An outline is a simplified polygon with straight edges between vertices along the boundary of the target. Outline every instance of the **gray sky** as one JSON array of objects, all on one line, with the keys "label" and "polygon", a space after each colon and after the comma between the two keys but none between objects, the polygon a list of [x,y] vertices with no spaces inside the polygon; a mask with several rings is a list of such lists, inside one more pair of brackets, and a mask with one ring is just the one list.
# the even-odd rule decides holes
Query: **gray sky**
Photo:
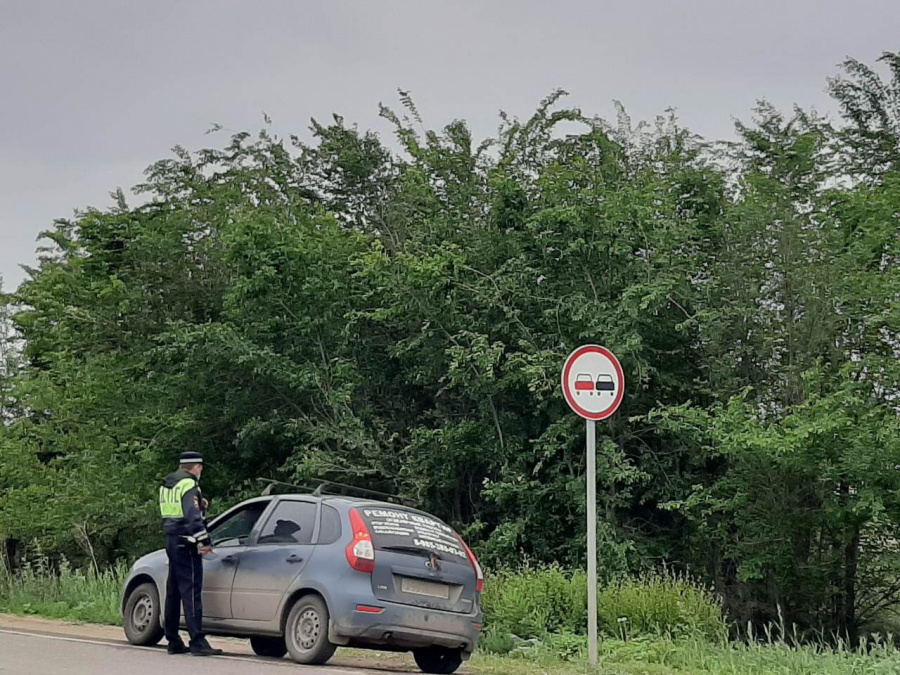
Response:
[{"label": "gray sky", "polygon": [[893,0],[639,0],[609,2],[581,0],[414,0],[305,1],[151,0],[0,0],[0,273],[8,290],[24,277],[17,264],[33,264],[37,234],[78,207],[109,205],[108,192],[140,181],[143,169],[178,143],[192,149],[224,139],[202,135],[215,121],[232,130],[258,130],[265,110],[281,130],[304,132],[311,116],[325,118],[334,110],[365,127],[386,130],[377,117],[377,103],[397,104],[396,88],[410,89],[427,124],[437,127],[455,118],[466,118],[479,136],[494,133],[499,109],[525,117],[551,89],[562,86],[585,112],[612,117],[612,99],[622,100],[634,119],[648,118],[673,105],[687,126],[708,137],[730,137],[733,117],[747,119],[757,98],[765,97],[784,109],[795,103],[831,112],[825,81],[848,54],[870,63],[884,50],[900,50],[900,2]]}]

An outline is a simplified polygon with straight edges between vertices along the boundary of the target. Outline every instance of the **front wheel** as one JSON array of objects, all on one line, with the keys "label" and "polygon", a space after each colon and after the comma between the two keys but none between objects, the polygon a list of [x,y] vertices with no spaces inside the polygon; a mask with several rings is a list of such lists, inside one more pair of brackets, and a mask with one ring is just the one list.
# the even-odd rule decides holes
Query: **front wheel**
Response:
[{"label": "front wheel", "polygon": [[250,638],[250,644],[255,654],[266,657],[281,658],[287,653],[287,647],[283,638],[273,637],[256,636]]},{"label": "front wheel", "polygon": [[441,674],[448,674],[453,673],[462,665],[462,651],[458,649],[452,649],[441,647],[428,647],[430,648],[418,649],[413,651],[414,658],[418,666],[424,673]]},{"label": "front wheel", "polygon": [[160,624],[160,604],[158,592],[154,583],[144,583],[135,588],[128,597],[123,614],[124,631],[127,639],[132,645],[149,646],[156,645],[162,639],[164,632]]},{"label": "front wheel", "polygon": [[316,595],[308,595],[299,599],[292,608],[285,625],[285,642],[292,659],[299,664],[320,665],[326,663],[335,652],[336,646],[328,640],[329,613],[323,599]]}]

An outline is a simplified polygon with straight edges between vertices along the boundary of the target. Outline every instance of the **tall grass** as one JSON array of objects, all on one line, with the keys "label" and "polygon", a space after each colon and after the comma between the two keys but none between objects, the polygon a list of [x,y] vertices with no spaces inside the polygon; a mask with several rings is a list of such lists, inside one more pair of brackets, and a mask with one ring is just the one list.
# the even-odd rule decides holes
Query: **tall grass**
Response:
[{"label": "tall grass", "polygon": [[[566,570],[557,566],[494,573],[488,580],[482,602],[487,630],[484,646],[489,652],[506,653],[517,647],[522,640],[541,640],[559,643],[563,652],[573,651],[578,640],[569,640],[566,636],[584,634],[587,621],[587,585],[585,572]],[[626,638],[638,635],[694,636],[720,641],[726,637],[726,627],[721,606],[712,593],[689,578],[668,573],[652,573],[635,578],[624,578],[600,588],[598,592],[598,608],[600,628],[606,636]]]},{"label": "tall grass", "polygon": [[53,571],[45,558],[39,558],[34,561],[26,562],[16,574],[11,574],[4,564],[0,564],[0,611],[18,614],[39,615],[43,617],[83,622],[109,624],[119,624],[121,620],[119,606],[120,593],[128,570],[124,565],[120,565],[98,573],[91,569],[85,571],[72,568],[65,560]]},{"label": "tall grass", "polygon": [[[791,646],[781,641],[745,643],[713,643],[697,638],[671,638],[646,635],[624,641],[606,638],[600,641],[600,669],[596,671],[587,667],[584,649],[573,659],[564,662],[545,643],[531,651],[518,650],[504,657],[482,653],[476,654],[472,662],[472,670],[480,675],[659,675],[894,675],[900,672],[900,653],[886,640],[868,644],[858,650],[851,650],[842,645],[834,647],[814,646]],[[585,646],[584,636],[578,636]]]},{"label": "tall grass", "polygon": [[[490,574],[482,601],[488,631],[495,636],[513,635],[521,639],[583,633],[588,616],[585,573],[551,566]],[[609,636],[649,634],[696,634],[715,639],[724,631],[721,609],[710,593],[687,579],[667,574],[654,574],[635,579],[624,579],[601,588],[599,594],[601,629]],[[26,563],[14,576],[0,564],[0,611],[82,621],[119,624],[119,597],[128,570],[121,565],[101,572],[73,569],[65,560],[54,571],[44,557]]]},{"label": "tall grass", "polygon": [[727,635],[727,628],[722,607],[718,598],[707,588],[688,577],[668,572],[651,572],[636,578],[622,578],[600,589],[598,600],[598,612],[601,619],[601,628],[609,635],[625,638],[635,634],[665,635],[671,637],[694,636],[717,642],[724,640]]},{"label": "tall grass", "polygon": [[[773,637],[781,633],[773,630],[766,641],[727,643],[721,610],[714,596],[706,589],[686,578],[668,574],[653,574],[634,579],[624,579],[599,589],[599,607],[603,636],[600,644],[601,670],[592,672],[586,665],[586,575],[555,567],[491,574],[487,580],[484,598],[487,632],[470,669],[480,675],[694,675],[877,675],[900,674],[900,655],[890,635],[864,643],[858,650],[843,645],[791,645]],[[55,570],[44,559],[37,559],[12,576],[0,563],[0,611],[95,623],[120,624],[119,593],[128,570],[122,565],[103,572],[73,570],[65,561]]]},{"label": "tall grass", "polygon": [[842,644],[835,646],[813,645],[790,645],[780,640],[765,642],[711,644],[699,639],[640,638],[629,642],[609,641],[601,642],[601,661],[614,672],[633,673],[653,673],[757,675],[775,674],[832,675],[893,674],[900,673],[900,653],[887,639],[866,643],[861,648],[853,650]]}]

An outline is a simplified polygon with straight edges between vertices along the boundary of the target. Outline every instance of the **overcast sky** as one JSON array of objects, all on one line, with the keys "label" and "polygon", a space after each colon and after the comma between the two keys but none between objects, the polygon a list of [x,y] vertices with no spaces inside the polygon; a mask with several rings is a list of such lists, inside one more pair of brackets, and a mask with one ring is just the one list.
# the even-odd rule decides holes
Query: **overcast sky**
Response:
[{"label": "overcast sky", "polygon": [[900,0],[569,0],[423,0],[295,1],[159,0],[0,0],[0,274],[7,290],[24,278],[18,264],[33,264],[37,234],[78,207],[109,205],[108,192],[140,181],[143,169],[178,144],[194,149],[216,140],[203,135],[214,121],[231,130],[256,130],[267,112],[281,130],[303,131],[311,116],[323,118],[335,111],[367,128],[386,129],[377,118],[378,102],[396,104],[398,87],[411,91],[427,124],[437,126],[456,118],[466,118],[479,136],[495,132],[498,110],[525,117],[550,90],[562,86],[585,112],[612,116],[612,99],[621,99],[635,119],[651,117],[672,105],[689,128],[708,137],[730,137],[733,118],[748,119],[755,101],[764,96],[784,109],[795,103],[827,113],[833,109],[825,92],[826,80],[848,54],[870,63],[884,50],[900,50]]}]

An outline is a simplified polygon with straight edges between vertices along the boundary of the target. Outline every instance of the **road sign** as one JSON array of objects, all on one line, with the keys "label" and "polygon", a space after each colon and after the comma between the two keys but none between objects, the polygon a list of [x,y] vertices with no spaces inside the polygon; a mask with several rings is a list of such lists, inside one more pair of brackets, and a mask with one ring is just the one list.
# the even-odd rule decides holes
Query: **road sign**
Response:
[{"label": "road sign", "polygon": [[597,665],[598,657],[596,514],[596,421],[604,420],[613,414],[620,406],[624,393],[624,374],[618,359],[606,348],[596,345],[585,345],[572,352],[565,362],[562,373],[562,389],[568,403],[577,414],[586,419],[587,537],[588,571],[588,617],[589,661],[592,667]]},{"label": "road sign", "polygon": [[618,359],[606,348],[596,345],[585,345],[572,352],[566,361],[562,374],[562,386],[567,402],[574,411],[585,419],[599,421],[607,418],[613,414],[621,403],[624,392],[624,374]]}]

